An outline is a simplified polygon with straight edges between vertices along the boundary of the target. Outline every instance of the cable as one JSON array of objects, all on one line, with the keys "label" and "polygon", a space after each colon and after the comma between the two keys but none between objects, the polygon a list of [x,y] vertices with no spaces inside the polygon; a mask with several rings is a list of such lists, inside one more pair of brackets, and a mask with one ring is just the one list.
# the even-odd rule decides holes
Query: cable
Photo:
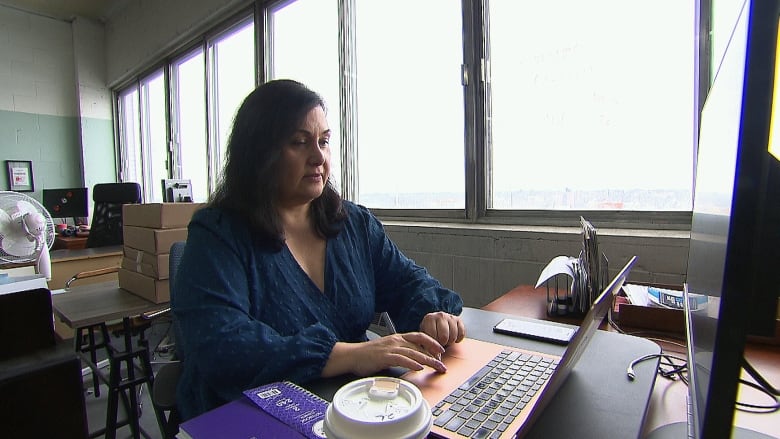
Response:
[{"label": "cable", "polygon": [[770,394],[776,396],[780,396],[780,392],[771,385],[743,356],[742,362],[742,366],[745,370],[752,378],[756,380],[758,384],[762,387]]},{"label": "cable", "polygon": [[608,324],[616,331],[623,334],[641,337],[652,341],[661,342],[687,349],[687,345],[673,340],[684,340],[684,338],[675,337],[674,335],[658,331],[652,331],[648,330],[642,331],[634,331],[630,332],[623,329],[613,320],[613,309],[610,307],[607,317]]},{"label": "cable", "polygon": [[769,383],[743,356],[742,361],[742,368],[757,382],[755,383],[743,379],[739,379],[739,383],[750,387],[768,396],[774,402],[767,405],[762,405],[738,402],[737,400],[736,405],[738,410],[751,413],[771,413],[780,410],[780,401],[777,396],[780,396],[780,392]]},{"label": "cable", "polygon": [[[756,381],[756,383],[742,379],[737,380],[741,384],[750,387],[762,393],[770,398],[773,402],[769,404],[757,404],[735,401],[735,409],[745,412],[760,414],[766,414],[775,412],[780,410],[780,401],[778,398],[780,392],[769,383],[747,360],[743,358],[742,365],[743,369]],[[632,381],[636,378],[634,370],[634,366],[645,361],[656,358],[661,358],[657,372],[662,377],[673,380],[679,380],[687,386],[689,381],[687,376],[688,370],[687,360],[676,356],[664,353],[650,354],[635,359],[631,361],[626,371],[628,379]],[[673,360],[681,361],[681,364],[676,364]],[[662,366],[671,366],[668,369]]]},{"label": "cable", "polygon": [[[632,381],[636,378],[634,370],[634,366],[645,361],[656,358],[661,358],[657,373],[665,378],[673,380],[679,380],[687,384],[687,362],[685,359],[670,354],[662,353],[657,354],[649,354],[638,358],[631,361],[626,371],[628,379]],[[681,364],[676,364],[673,360],[681,361]],[[664,366],[669,366],[672,368],[667,369],[663,367]]]},{"label": "cable", "polygon": [[776,396],[772,394],[766,389],[760,385],[740,378],[739,383],[750,387],[766,395],[774,401],[772,404],[764,405],[745,403],[739,401],[735,401],[736,409],[748,413],[765,414],[771,413],[780,410],[780,402]]}]

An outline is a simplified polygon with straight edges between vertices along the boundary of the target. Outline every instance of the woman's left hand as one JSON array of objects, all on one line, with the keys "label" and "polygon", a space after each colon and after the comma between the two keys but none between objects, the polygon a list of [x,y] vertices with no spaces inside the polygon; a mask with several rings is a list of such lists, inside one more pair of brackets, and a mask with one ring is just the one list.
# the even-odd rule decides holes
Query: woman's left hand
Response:
[{"label": "woman's left hand", "polygon": [[420,325],[420,331],[430,336],[437,341],[444,347],[456,342],[460,342],[465,336],[465,327],[463,322],[460,317],[440,311],[431,313],[425,315]]}]

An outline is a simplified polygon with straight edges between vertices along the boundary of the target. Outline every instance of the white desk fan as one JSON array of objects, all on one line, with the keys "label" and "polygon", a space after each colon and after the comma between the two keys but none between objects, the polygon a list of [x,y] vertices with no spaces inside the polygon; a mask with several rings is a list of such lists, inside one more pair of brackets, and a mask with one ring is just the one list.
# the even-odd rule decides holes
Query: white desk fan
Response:
[{"label": "white desk fan", "polygon": [[9,263],[17,263],[36,262],[36,272],[45,276],[47,280],[51,280],[51,264],[49,250],[54,242],[55,236],[53,220],[48,211],[36,200],[21,193],[10,191],[0,191],[0,260]]}]

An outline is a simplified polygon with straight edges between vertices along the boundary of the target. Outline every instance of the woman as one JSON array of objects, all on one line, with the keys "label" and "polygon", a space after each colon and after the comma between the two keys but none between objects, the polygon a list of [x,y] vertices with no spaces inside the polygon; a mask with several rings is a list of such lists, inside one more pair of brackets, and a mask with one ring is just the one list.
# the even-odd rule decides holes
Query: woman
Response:
[{"label": "woman", "polygon": [[[187,245],[176,276],[172,307],[178,327],[177,347],[185,360],[178,387],[177,404],[184,420],[241,396],[241,391],[270,381],[289,380],[299,383],[349,373],[364,377],[394,365],[420,371],[424,365],[445,372],[440,356],[447,345],[462,340],[466,332],[459,316],[463,301],[403,255],[387,237],[380,222],[365,208],[342,200],[330,182],[330,134],[322,98],[296,81],[278,80],[262,84],[245,99],[236,115],[228,146],[222,179],[207,207],[197,212],[189,225]],[[400,333],[368,341],[364,334],[375,312],[388,311]]]}]

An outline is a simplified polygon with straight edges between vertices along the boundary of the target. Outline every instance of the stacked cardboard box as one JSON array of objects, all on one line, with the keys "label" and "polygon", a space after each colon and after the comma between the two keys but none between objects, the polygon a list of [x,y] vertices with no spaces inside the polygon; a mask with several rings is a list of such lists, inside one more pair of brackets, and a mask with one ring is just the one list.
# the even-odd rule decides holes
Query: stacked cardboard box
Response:
[{"label": "stacked cardboard box", "polygon": [[170,247],[174,242],[187,240],[187,226],[193,213],[204,205],[199,203],[153,203],[149,204],[129,204],[123,206],[123,226],[124,254],[119,273],[119,287],[158,304],[170,301],[168,264]]}]

